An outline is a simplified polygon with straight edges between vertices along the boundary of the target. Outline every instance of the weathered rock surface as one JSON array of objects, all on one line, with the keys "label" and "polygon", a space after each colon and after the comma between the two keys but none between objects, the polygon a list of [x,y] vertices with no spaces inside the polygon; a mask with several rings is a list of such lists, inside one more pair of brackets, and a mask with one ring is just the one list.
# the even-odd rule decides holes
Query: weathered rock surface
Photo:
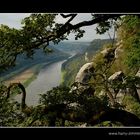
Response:
[{"label": "weathered rock surface", "polygon": [[103,57],[106,59],[113,59],[115,56],[115,48],[105,48],[102,52],[101,50],[101,54],[103,54]]},{"label": "weathered rock surface", "polygon": [[[140,85],[138,85],[136,87],[135,83],[131,83],[131,87],[130,84],[128,81],[129,81],[122,71],[117,71],[119,72],[116,72],[108,78],[108,80],[110,83],[112,88],[110,88],[110,90],[113,94],[114,98],[118,101],[117,102],[121,103],[121,102],[124,97],[124,95],[128,95],[133,96],[139,103],[140,101],[140,89],[137,89],[138,86],[140,87]],[[120,85],[123,84],[121,85],[125,84],[126,87],[119,87],[119,86],[117,87],[116,85]],[[138,71],[138,74],[137,72],[136,76],[140,76],[140,71]],[[112,85],[114,84],[115,86]]]},{"label": "weathered rock surface", "polygon": [[122,81],[122,79],[124,75],[125,74],[121,71],[117,71],[119,72],[116,72],[108,78],[108,81],[112,82],[110,81],[117,81],[115,80],[119,81],[118,80],[121,81]]},{"label": "weathered rock surface", "polygon": [[75,77],[75,82],[82,83],[83,84],[87,84],[94,73],[93,62],[89,63],[87,63],[83,65],[77,74],[76,79]]},{"label": "weathered rock surface", "polygon": [[120,54],[124,52],[123,48],[121,47],[123,46],[118,46],[115,50],[115,57],[116,59],[119,58]]},{"label": "weathered rock surface", "polygon": [[77,74],[76,79],[75,77],[75,81],[72,87],[70,92],[74,91],[78,91],[79,94],[83,93],[87,94],[86,93],[90,95],[90,94],[94,94],[94,92],[95,90],[88,85],[90,78],[93,76],[94,72],[93,62],[89,62],[91,63],[87,63],[83,65]]},{"label": "weathered rock surface", "polygon": [[140,68],[136,74],[136,76],[140,77]]},{"label": "weathered rock surface", "polygon": [[[139,98],[140,100],[140,84],[139,84],[137,85],[136,85]],[[136,74],[137,77],[140,77],[140,67],[138,71]]]}]

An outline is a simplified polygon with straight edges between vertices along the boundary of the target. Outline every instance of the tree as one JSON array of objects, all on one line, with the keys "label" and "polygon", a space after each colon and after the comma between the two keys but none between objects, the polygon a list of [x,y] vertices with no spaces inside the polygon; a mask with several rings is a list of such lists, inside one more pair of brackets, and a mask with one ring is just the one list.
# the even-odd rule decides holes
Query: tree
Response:
[{"label": "tree", "polygon": [[[44,52],[51,41],[55,44],[63,40],[67,40],[68,35],[73,32],[75,35],[75,39],[78,39],[84,36],[85,31],[81,29],[81,27],[88,26],[95,24],[99,24],[96,29],[98,31],[96,32],[101,34],[107,31],[117,20],[121,18],[122,14],[91,14],[92,19],[88,21],[83,21],[76,24],[72,24],[73,19],[78,15],[76,14],[60,14],[64,18],[68,19],[64,24],[60,24],[55,22],[55,18],[58,14],[32,14],[26,18],[22,21],[23,27],[19,30],[12,28],[12,29],[7,26],[2,25],[0,29],[0,55],[1,59],[0,68],[0,72],[14,65],[17,57],[20,54],[26,53],[28,57],[32,57],[36,49],[44,48]],[[48,92],[47,96],[43,95],[42,103],[43,103],[41,111],[37,109],[36,113],[34,112],[34,116],[36,116],[35,114],[39,114],[35,120],[46,116],[48,120],[48,126],[55,126],[57,118],[62,119],[62,123],[63,125],[65,120],[68,120],[76,122],[86,122],[91,125],[94,125],[100,122],[109,120],[112,121],[117,121],[121,122],[125,126],[140,126],[140,119],[136,116],[124,110],[110,108],[102,100],[95,96],[91,97],[88,97],[84,95],[80,95],[73,93],[72,95],[69,93],[67,88],[57,88]],[[77,103],[77,105],[71,106],[71,103]],[[107,62],[109,60],[107,55]],[[30,125],[35,121],[33,120]],[[99,109],[96,109],[98,105]],[[56,101],[54,104],[54,100]]]},{"label": "tree", "polygon": [[0,85],[0,115],[1,113],[0,118],[0,126],[19,126],[20,124],[20,123],[24,122],[25,116],[22,112],[19,112],[16,106],[16,103],[15,102],[11,102],[11,100],[9,98],[9,90],[11,86],[9,86],[9,89],[5,86],[1,84]]},{"label": "tree", "polygon": [[108,102],[103,98],[101,99],[96,96],[87,97],[86,94],[78,94],[74,91],[73,93],[68,91],[71,89],[61,86],[60,87],[56,87],[49,91],[45,94],[41,95],[40,101],[41,105],[45,108],[42,111],[41,116],[32,121],[30,125],[34,123],[36,120],[40,120],[40,122],[42,117],[43,119],[43,116],[47,116],[44,119],[48,121],[48,125],[51,126],[56,126],[57,123],[61,121],[62,122],[57,125],[60,126],[65,126],[65,121],[77,122],[82,123],[86,123],[90,126],[96,125],[102,122],[107,121],[120,122],[122,125],[127,126],[139,126],[140,124],[140,120],[138,117],[131,113],[123,110],[117,109],[115,109],[108,107]]},{"label": "tree", "polygon": [[47,50],[47,47],[51,41],[55,44],[58,43],[63,40],[67,40],[67,36],[71,33],[75,33],[75,39],[82,38],[85,32],[85,31],[80,29],[81,27],[88,26],[95,24],[99,24],[99,26],[97,29],[98,33],[103,33],[111,27],[112,20],[116,20],[122,15],[118,14],[91,14],[91,20],[87,21],[83,21],[73,25],[71,22],[77,15],[78,14],[60,14],[63,18],[70,18],[64,24],[60,24],[55,22],[55,18],[58,14],[32,14],[24,19],[23,18],[22,25],[23,23],[22,29],[18,30],[13,28],[12,29],[7,26],[3,25],[1,25],[0,30],[0,43],[1,41],[0,48],[0,58],[1,56],[0,65],[0,71],[4,70],[10,67],[15,65],[15,62],[18,54],[26,53],[28,57],[29,57],[33,56],[35,49],[39,49],[39,48],[43,47],[44,50]]}]

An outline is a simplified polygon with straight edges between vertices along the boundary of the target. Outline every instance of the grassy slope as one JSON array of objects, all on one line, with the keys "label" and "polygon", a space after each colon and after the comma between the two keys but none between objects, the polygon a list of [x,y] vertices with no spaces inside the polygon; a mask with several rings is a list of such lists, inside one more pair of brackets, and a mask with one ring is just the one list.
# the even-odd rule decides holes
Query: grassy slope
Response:
[{"label": "grassy slope", "polygon": [[85,57],[81,54],[78,54],[76,55],[64,63],[63,62],[62,69],[62,75],[61,84],[68,86],[70,86],[74,81],[76,75],[79,70],[80,67],[85,63],[84,58]]}]

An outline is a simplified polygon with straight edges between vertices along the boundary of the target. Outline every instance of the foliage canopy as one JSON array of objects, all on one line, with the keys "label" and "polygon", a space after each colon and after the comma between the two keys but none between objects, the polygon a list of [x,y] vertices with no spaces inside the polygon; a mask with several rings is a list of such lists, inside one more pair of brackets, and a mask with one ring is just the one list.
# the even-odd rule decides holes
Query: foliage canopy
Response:
[{"label": "foliage canopy", "polygon": [[[50,42],[56,44],[63,40],[67,40],[70,33],[75,33],[75,38],[76,40],[84,36],[85,31],[80,28],[82,27],[97,24],[96,32],[101,34],[104,33],[110,29],[113,24],[116,29],[119,25],[118,39],[123,40],[123,44],[126,52],[126,62],[131,68],[134,67],[139,68],[140,64],[140,47],[139,49],[140,42],[139,37],[140,33],[139,26],[140,21],[139,16],[135,16],[129,15],[122,18],[120,14],[91,14],[91,20],[87,21],[83,21],[76,24],[71,23],[78,14],[60,14],[60,16],[68,20],[64,23],[56,23],[55,19],[58,14],[32,14],[24,19],[23,19],[22,23],[23,25],[21,29],[16,29],[3,25],[0,26],[0,72],[7,69],[12,66],[14,66],[18,55],[21,54],[25,54],[29,57],[33,56],[36,49],[42,48],[46,50]],[[101,98],[96,96],[89,97],[84,94],[77,94],[77,91],[71,94],[68,87],[56,87],[51,90],[46,93],[48,94],[41,95],[40,101],[40,105],[34,108],[28,108],[24,105],[24,112],[20,109],[20,114],[16,103],[11,103],[10,100],[6,100],[5,96],[5,92],[7,92],[7,87],[1,86],[0,95],[0,107],[0,124],[3,126],[21,126],[44,125],[55,126],[56,122],[60,122],[59,126],[61,125],[65,125],[65,120],[81,123],[81,122],[85,122],[89,125],[95,125],[104,121],[116,121],[121,123],[126,126],[140,126],[140,119],[133,114],[124,110],[110,107],[108,100],[105,95]],[[105,59],[98,59],[103,57],[97,54],[97,62],[95,65],[95,67],[98,72],[102,72],[103,78],[96,77],[106,86],[103,86],[107,92],[108,89],[107,80],[109,76],[109,69],[112,65],[112,63],[108,63]],[[135,113],[139,115],[138,103],[134,105]],[[129,80],[134,80],[130,76]],[[118,19],[120,20],[118,23]]]}]

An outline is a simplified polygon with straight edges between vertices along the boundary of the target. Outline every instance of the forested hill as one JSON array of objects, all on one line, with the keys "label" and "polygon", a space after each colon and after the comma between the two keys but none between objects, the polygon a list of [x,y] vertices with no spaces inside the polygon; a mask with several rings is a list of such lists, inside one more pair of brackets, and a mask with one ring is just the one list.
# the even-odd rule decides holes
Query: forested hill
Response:
[{"label": "forested hill", "polygon": [[88,53],[89,61],[93,58],[94,53],[95,53],[99,50],[106,44],[112,43],[112,40],[110,39],[94,39],[94,40],[90,42],[89,46],[86,48],[85,52],[87,52]]},{"label": "forested hill", "polygon": [[[62,84],[67,85],[65,86],[70,86],[74,81],[74,79],[81,66],[86,63],[87,60],[85,60],[85,54],[87,54],[88,60],[88,61],[92,61],[92,59],[95,53],[103,47],[103,45],[110,43],[111,43],[112,40],[108,39],[96,39],[91,42],[92,43],[87,43],[88,46],[81,45],[81,50],[83,51],[81,51],[78,53],[73,57],[64,63],[63,62],[62,69]],[[82,46],[84,46],[83,50],[82,50]]]},{"label": "forested hill", "polygon": [[33,58],[27,58],[26,54],[19,55],[16,61],[16,63],[15,67],[10,68],[6,71],[5,71],[2,73],[0,73],[1,80],[7,79],[25,70],[26,70],[26,69],[38,64],[41,64],[49,62],[56,61],[68,58],[71,55],[67,53],[65,53],[57,49],[53,46],[50,47],[47,48],[50,48],[52,51],[52,53],[45,53],[42,49],[36,50],[33,56]]},{"label": "forested hill", "polygon": [[89,42],[79,42],[81,41],[75,42],[67,42],[63,41],[65,42],[60,42],[60,43],[54,46],[55,45],[50,45],[61,51],[67,53],[72,54],[81,53],[85,52],[85,51],[89,45],[91,43]]},{"label": "forested hill", "polygon": [[38,64],[45,63],[52,61],[57,61],[59,60],[68,58],[70,55],[80,53],[86,52],[85,51],[89,45],[90,42],[60,42],[59,44],[55,45],[51,43],[50,44],[48,48],[53,51],[51,53],[47,52],[48,53],[44,53],[42,49],[36,50],[33,56],[33,58],[28,58],[27,59],[26,54],[19,55],[16,62],[16,66],[8,69],[9,70],[2,72],[4,73],[0,73],[0,76],[2,80],[9,78],[25,70],[26,69]]}]

